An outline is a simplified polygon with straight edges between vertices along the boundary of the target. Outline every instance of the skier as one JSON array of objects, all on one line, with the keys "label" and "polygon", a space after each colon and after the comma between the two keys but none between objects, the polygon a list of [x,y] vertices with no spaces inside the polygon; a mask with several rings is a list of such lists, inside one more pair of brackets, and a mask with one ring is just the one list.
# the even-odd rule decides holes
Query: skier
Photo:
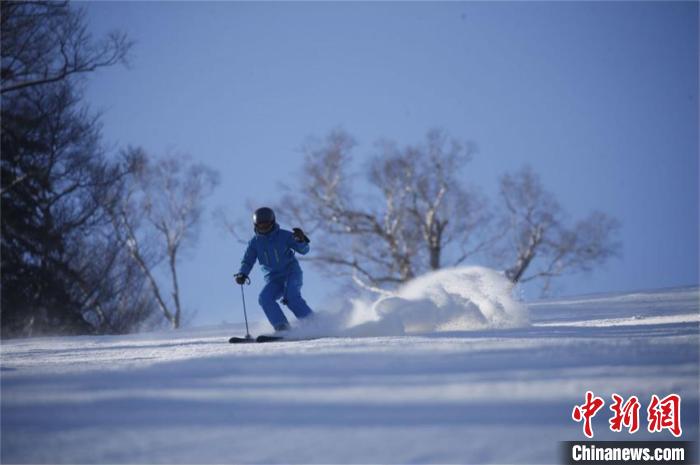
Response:
[{"label": "skier", "polygon": [[298,319],[306,318],[314,314],[300,294],[303,276],[299,262],[295,257],[295,252],[303,255],[309,252],[309,239],[300,228],[293,228],[293,232],[279,228],[273,210],[263,206],[255,211],[253,217],[255,235],[249,242],[238,273],[234,275],[236,284],[244,285],[256,259],[265,273],[266,284],[260,294],[258,301],[269,321],[276,331],[284,331],[289,329],[289,323],[277,301],[280,297]]}]

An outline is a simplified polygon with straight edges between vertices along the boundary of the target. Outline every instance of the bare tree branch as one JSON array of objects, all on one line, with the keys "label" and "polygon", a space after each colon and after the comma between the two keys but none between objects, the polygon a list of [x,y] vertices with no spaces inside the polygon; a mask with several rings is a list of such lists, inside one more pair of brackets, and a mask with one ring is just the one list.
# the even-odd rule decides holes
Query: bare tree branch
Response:
[{"label": "bare tree branch", "polygon": [[84,9],[71,9],[67,2],[24,2],[4,1],[2,5],[2,65],[0,73],[0,93],[14,92],[33,87],[46,85],[62,81],[72,76],[92,72],[98,69],[120,63],[126,64],[127,55],[133,44],[124,33],[112,32],[102,39],[95,42],[87,30]]},{"label": "bare tree branch", "polygon": [[[569,229],[566,225],[564,214],[552,194],[544,190],[538,177],[531,168],[525,167],[513,175],[507,174],[501,178],[501,194],[508,217],[509,231],[516,258],[505,274],[514,283],[544,279],[543,292],[547,291],[553,279],[566,273],[591,270],[594,265],[599,265],[619,253],[621,245],[615,236],[620,225],[616,220],[601,212],[595,212]],[[527,274],[535,263],[537,270]]]}]

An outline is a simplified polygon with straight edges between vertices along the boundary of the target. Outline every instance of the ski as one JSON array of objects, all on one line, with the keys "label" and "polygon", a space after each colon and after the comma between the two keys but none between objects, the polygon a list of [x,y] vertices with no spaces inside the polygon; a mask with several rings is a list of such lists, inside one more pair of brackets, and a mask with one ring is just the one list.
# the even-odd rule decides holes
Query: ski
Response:
[{"label": "ski", "polygon": [[270,342],[281,341],[285,339],[285,338],[281,336],[264,335],[260,335],[256,338],[256,342],[261,343]]},{"label": "ski", "polygon": [[302,341],[309,340],[318,339],[318,337],[305,338],[286,338],[282,336],[264,335],[260,335],[256,338],[250,337],[251,338],[239,337],[234,336],[229,339],[229,343],[235,344],[240,343],[259,343],[280,342],[287,341],[285,342]]},{"label": "ski", "polygon": [[250,337],[251,338],[242,337],[238,337],[234,336],[229,339],[229,343],[235,344],[242,343],[260,343],[280,341],[284,339],[282,336],[261,335],[256,338]]},{"label": "ski", "polygon": [[229,343],[251,343],[256,342],[256,339],[255,339],[251,337],[248,338],[244,337],[238,337],[234,336],[229,339]]}]

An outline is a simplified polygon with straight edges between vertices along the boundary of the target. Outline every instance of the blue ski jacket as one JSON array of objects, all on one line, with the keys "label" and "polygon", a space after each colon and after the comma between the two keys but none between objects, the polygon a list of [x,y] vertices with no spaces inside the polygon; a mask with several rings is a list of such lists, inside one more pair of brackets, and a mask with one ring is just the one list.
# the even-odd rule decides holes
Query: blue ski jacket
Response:
[{"label": "blue ski jacket", "polygon": [[243,258],[239,272],[248,275],[257,260],[265,274],[265,280],[268,282],[273,279],[287,275],[300,266],[295,256],[295,251],[303,255],[309,252],[310,248],[309,243],[300,243],[295,240],[291,231],[281,229],[276,223],[268,234],[256,234],[249,242]]}]

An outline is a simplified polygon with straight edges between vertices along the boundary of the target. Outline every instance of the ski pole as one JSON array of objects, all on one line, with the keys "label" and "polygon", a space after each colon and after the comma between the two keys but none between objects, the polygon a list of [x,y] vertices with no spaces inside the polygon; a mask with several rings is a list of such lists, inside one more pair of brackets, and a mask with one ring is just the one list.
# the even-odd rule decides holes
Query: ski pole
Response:
[{"label": "ski pole", "polygon": [[244,316],[246,328],[246,339],[252,339],[252,338],[249,332],[246,307],[245,302],[244,291],[243,287],[245,286],[241,283],[241,292],[243,304]]}]

